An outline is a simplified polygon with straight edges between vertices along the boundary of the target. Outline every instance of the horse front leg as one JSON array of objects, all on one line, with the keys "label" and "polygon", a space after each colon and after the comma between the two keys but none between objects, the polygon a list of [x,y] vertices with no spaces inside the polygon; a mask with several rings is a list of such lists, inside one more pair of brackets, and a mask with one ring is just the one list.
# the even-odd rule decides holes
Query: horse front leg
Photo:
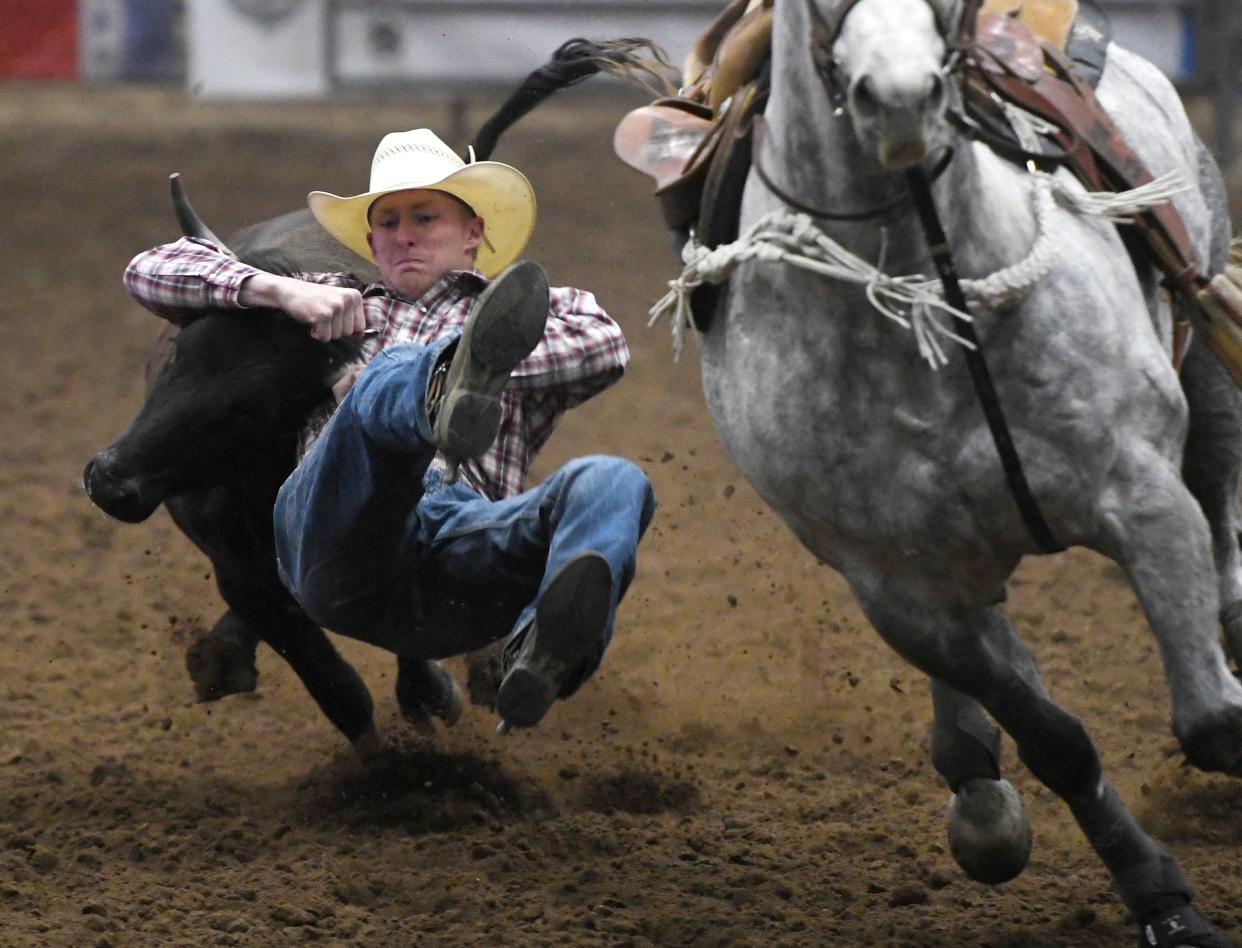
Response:
[{"label": "horse front leg", "polygon": [[1097,752],[1081,721],[1052,703],[1041,682],[1036,663],[997,608],[966,607],[936,611],[905,595],[894,583],[879,576],[850,576],[850,582],[866,615],[891,647],[922,671],[955,690],[978,701],[1016,742],[1020,758],[1036,778],[1066,802],[1088,841],[1104,863],[1124,903],[1158,945],[1227,946],[1190,904],[1194,893],[1175,862],[1139,826],[1103,774]]},{"label": "horse front leg", "polygon": [[948,810],[948,835],[952,856],[965,873],[974,880],[995,885],[1016,878],[1028,865],[1032,844],[1031,823],[1014,787],[1000,776],[1000,732],[974,700],[934,677],[930,683],[934,717],[930,732],[932,763],[952,792]]},{"label": "horse front leg", "polygon": [[1221,645],[1218,621],[1218,596],[1211,535],[1203,512],[1172,464],[1150,450],[1137,445],[1119,459],[1101,507],[1102,532],[1097,547],[1125,570],[1155,634],[1171,694],[1174,733],[1189,761],[1200,769],[1242,776],[1242,686],[1228,670]]}]

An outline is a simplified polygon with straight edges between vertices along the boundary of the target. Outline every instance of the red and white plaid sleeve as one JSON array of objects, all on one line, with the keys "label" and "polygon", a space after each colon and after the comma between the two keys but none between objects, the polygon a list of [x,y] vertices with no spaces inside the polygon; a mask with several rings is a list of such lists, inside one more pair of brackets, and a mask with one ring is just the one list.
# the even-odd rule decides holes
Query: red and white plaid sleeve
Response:
[{"label": "red and white plaid sleeve", "polygon": [[509,385],[526,397],[534,396],[556,412],[564,411],[588,399],[619,379],[629,361],[629,350],[621,328],[602,308],[590,292],[570,287],[553,287],[550,291],[550,314],[543,338],[537,347],[515,370]]},{"label": "red and white plaid sleeve", "polygon": [[[137,255],[126,268],[123,279],[126,289],[147,309],[171,322],[180,323],[187,312],[211,308],[245,308],[238,299],[244,281],[261,271],[224,254],[211,242],[197,238],[184,237],[175,242],[157,247]],[[307,282],[359,287],[358,281],[350,274],[299,274],[291,275]]]}]

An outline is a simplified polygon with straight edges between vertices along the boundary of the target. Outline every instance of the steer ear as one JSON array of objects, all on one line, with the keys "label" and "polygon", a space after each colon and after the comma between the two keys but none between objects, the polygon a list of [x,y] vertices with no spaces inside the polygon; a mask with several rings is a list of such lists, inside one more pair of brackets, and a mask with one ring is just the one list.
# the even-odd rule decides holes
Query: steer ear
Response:
[{"label": "steer ear", "polygon": [[236,255],[202,220],[185,195],[180,179],[180,173],[173,172],[169,179],[172,203],[179,224],[185,236],[208,240],[228,256],[237,259]]}]

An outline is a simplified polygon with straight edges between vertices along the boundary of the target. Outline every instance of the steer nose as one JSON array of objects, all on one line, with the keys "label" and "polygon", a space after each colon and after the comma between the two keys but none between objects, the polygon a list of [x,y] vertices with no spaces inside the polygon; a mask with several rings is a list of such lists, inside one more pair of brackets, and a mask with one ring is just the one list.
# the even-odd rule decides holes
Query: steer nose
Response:
[{"label": "steer nose", "polygon": [[85,467],[83,474],[83,483],[87,494],[93,503],[110,516],[126,522],[139,522],[151,514],[150,505],[145,502],[139,484],[133,480],[117,476],[105,454],[100,454],[90,460]]}]

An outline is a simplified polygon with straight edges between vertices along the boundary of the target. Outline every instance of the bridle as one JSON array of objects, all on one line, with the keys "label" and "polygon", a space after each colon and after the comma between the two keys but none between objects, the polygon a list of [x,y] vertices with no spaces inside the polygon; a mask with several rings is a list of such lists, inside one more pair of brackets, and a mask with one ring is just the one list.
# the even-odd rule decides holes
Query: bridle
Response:
[{"label": "bridle", "polygon": [[[847,16],[861,0],[840,0],[827,21],[819,13],[814,0],[806,0],[810,29],[811,54],[815,70],[825,86],[835,113],[840,114],[847,97],[848,85],[832,50],[843,28]],[[778,184],[766,168],[762,158],[762,144],[765,130],[762,115],[756,115],[754,121],[755,133],[752,143],[752,163],[757,175],[771,192],[789,206],[818,219],[841,221],[862,221],[885,216],[910,201],[910,194],[904,190],[893,198],[875,207],[854,211],[822,209],[803,203]],[[983,0],[962,0],[957,17],[951,21],[945,8],[933,0],[925,0],[932,9],[939,32],[945,37],[946,51],[941,70],[947,75],[955,73],[964,59],[964,53],[974,45],[976,17]],[[934,182],[948,167],[954,152],[950,145],[932,169],[929,180]]]},{"label": "bridle", "polygon": [[[845,101],[847,85],[841,74],[840,66],[832,51],[848,15],[861,0],[840,0],[827,21],[819,12],[815,0],[806,0],[809,21],[812,60],[816,70],[827,89],[834,108],[841,106]],[[946,9],[932,0],[925,0],[932,9],[938,29],[946,44],[946,52],[942,68],[947,75],[956,70],[965,53],[974,43],[977,16],[984,0],[962,0],[956,18],[951,18]]]},{"label": "bridle", "polygon": [[[763,115],[757,113],[751,120],[753,129],[752,150],[752,162],[755,172],[766,188],[787,205],[800,212],[822,220],[850,222],[859,222],[883,217],[908,203],[910,199],[909,191],[902,191],[892,198],[879,205],[856,211],[822,209],[803,202],[777,183],[768,171],[762,158],[762,150],[767,128]],[[928,180],[934,182],[947,170],[954,153],[953,146],[947,146],[930,173]]]}]

